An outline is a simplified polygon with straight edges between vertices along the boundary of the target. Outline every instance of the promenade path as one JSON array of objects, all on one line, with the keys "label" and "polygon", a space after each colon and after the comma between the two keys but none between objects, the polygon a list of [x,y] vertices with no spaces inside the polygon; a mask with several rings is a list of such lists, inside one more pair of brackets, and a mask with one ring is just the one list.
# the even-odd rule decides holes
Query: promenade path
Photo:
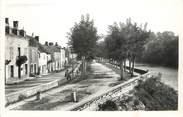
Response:
[{"label": "promenade path", "polygon": [[[24,100],[24,102],[13,106],[14,107],[10,109],[17,110],[68,110],[72,107],[86,100],[96,97],[100,95],[107,90],[117,85],[126,81],[127,80],[119,81],[120,75],[115,72],[111,69],[105,65],[96,62],[92,62],[90,68],[88,77],[84,79],[78,78],[80,79],[75,79],[69,82],[63,86],[50,90],[41,94],[41,100],[35,100],[35,96],[29,99]],[[77,98],[78,102],[73,102],[71,96],[71,94],[74,90],[77,94]],[[64,74],[60,73],[54,75],[55,78],[60,76],[58,75],[62,75]]]},{"label": "promenade path", "polygon": [[57,73],[51,73],[47,75],[40,77],[28,80],[26,80],[17,84],[5,85],[5,94],[10,94],[21,90],[26,89],[37,86],[43,84],[51,82],[55,80],[61,80],[66,81],[66,78],[64,77],[65,73],[65,70],[62,71]]}]

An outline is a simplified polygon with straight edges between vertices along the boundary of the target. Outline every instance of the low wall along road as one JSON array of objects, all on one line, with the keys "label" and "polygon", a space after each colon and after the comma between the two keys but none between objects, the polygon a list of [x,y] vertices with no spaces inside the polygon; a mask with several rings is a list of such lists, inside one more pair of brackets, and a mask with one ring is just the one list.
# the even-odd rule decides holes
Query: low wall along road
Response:
[{"label": "low wall along road", "polygon": [[136,86],[137,85],[139,80],[147,80],[145,79],[150,78],[152,77],[148,74],[150,73],[146,73],[142,75],[135,78],[131,79],[124,83],[120,85],[118,85],[114,87],[109,90],[104,92],[100,95],[97,97],[90,99],[84,101],[77,104],[72,107],[66,109],[66,110],[77,111],[81,111],[83,110],[92,107],[90,108],[94,107],[92,106],[97,107],[99,103],[100,101],[100,103],[105,101],[105,99],[113,98],[119,95],[125,94],[126,93],[133,89],[135,85]]},{"label": "low wall along road", "polygon": [[[66,110],[72,110],[74,111],[79,110],[83,110],[89,108],[94,105],[95,106],[99,105],[98,104],[98,102],[100,102],[104,101],[104,98],[112,98],[118,95],[120,95],[129,91],[133,89],[133,88],[138,82],[138,80],[142,79],[142,80],[147,78],[148,74],[147,71],[144,70],[144,73],[147,73],[140,76],[139,76],[135,78],[131,79],[124,83],[116,86],[112,88],[111,89],[101,93],[101,94],[94,97],[94,98],[92,97],[77,103],[70,107],[66,108]],[[17,92],[7,95],[6,96],[6,105],[22,100],[25,98],[33,96],[37,94],[37,92],[43,92],[48,90],[59,86],[65,82],[57,80],[46,84],[45,84],[34,87],[21,91]],[[73,71],[74,76],[76,76],[78,72],[79,68],[81,64],[81,63],[77,65],[77,66]]]},{"label": "low wall along road", "polygon": [[[5,102],[6,106],[12,103],[14,103],[22,100],[29,97],[33,96],[37,94],[37,92],[41,92],[46,91],[53,88],[57,87],[66,82],[67,81],[60,80],[56,80],[48,83],[33,87],[23,90],[9,94],[6,95],[6,100]],[[79,63],[75,68],[73,71],[73,75],[76,76],[78,73],[79,75],[79,68],[81,64],[81,62],[79,62]]]}]

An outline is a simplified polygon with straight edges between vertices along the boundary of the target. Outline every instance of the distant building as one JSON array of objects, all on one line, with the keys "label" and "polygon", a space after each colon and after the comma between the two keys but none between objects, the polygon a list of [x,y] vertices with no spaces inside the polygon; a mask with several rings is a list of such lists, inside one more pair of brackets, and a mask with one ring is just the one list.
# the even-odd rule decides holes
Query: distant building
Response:
[{"label": "distant building", "polygon": [[38,67],[39,71],[38,71],[40,75],[46,75],[49,71],[50,73],[50,67],[49,69],[50,66],[51,56],[49,52],[50,51],[48,51],[43,47],[45,46],[39,43],[38,51],[39,55],[39,59],[38,57],[39,63],[39,69]]},{"label": "distant building", "polygon": [[55,70],[61,70],[61,47],[59,46],[58,45],[56,42],[54,46],[51,46],[54,51],[55,65]]},{"label": "distant building", "polygon": [[47,68],[49,74],[51,72],[52,62],[52,58],[50,53],[48,53],[47,56]]},{"label": "distant building", "polygon": [[51,42],[47,42],[43,45],[39,43],[39,36],[33,36],[26,35],[26,32],[22,28],[21,31],[18,27],[18,21],[13,21],[13,25],[12,28],[9,24],[9,20],[7,17],[5,20],[6,27],[5,25],[6,38],[5,43],[5,53],[6,51],[5,60],[5,80],[8,81],[14,80],[18,80],[22,78],[33,77],[40,74],[41,75],[45,75],[48,73],[59,70],[64,69],[70,59],[70,53],[68,49],[64,48],[63,48],[56,43],[54,44]]},{"label": "distant building", "polygon": [[39,63],[38,58],[38,48],[39,38],[37,35],[36,37],[30,36],[27,35],[27,37],[29,40],[29,63],[30,69],[29,76],[34,76],[38,74],[38,63],[39,65],[38,61]]},{"label": "distant building", "polygon": [[[26,33],[23,29],[21,30],[18,29],[18,21],[13,21],[13,26],[12,28],[9,24],[9,19],[7,18],[6,17],[5,22],[6,26],[5,27],[5,61],[6,65],[5,72],[6,81],[11,80],[15,80],[17,78],[22,79],[20,78],[28,77],[29,70],[29,66],[28,49],[29,41],[27,37],[26,38]],[[18,67],[17,62],[23,55],[25,60],[27,57],[27,60],[20,66],[22,67]]]},{"label": "distant building", "polygon": [[60,49],[61,53],[61,69],[64,69],[66,64],[66,59],[65,52],[65,48],[62,48]]},{"label": "distant building", "polygon": [[39,74],[42,75],[46,75],[48,73],[47,66],[47,53],[42,51],[39,51],[39,65],[38,70],[39,68]]}]

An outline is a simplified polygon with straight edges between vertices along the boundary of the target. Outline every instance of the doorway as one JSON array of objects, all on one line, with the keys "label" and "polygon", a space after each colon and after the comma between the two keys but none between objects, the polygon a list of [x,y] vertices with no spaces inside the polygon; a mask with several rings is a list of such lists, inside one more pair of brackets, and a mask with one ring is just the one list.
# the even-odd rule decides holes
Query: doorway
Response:
[{"label": "doorway", "polygon": [[25,74],[29,73],[28,72],[27,68],[28,68],[27,64],[25,64]]},{"label": "doorway", "polygon": [[14,77],[14,66],[12,64],[10,67],[10,77]]}]

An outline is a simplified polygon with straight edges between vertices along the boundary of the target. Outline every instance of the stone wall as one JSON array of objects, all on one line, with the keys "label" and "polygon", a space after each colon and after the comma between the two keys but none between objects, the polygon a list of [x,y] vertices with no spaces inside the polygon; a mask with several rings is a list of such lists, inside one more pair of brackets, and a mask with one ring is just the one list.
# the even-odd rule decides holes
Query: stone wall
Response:
[{"label": "stone wall", "polygon": [[77,105],[76,106],[69,109],[68,110],[76,111],[89,110],[96,110],[98,106],[98,104],[104,103],[106,100],[110,99],[114,99],[114,98],[122,96],[130,91],[137,85],[139,80],[147,80],[145,79],[150,78],[149,75],[149,73],[147,73],[140,76],[139,76],[135,78],[131,79],[128,81],[120,85],[116,86],[109,90],[105,92],[99,96],[92,99],[86,100],[83,102],[81,102]]},{"label": "stone wall", "polygon": [[[44,84],[40,85],[30,88],[16,92],[9,94],[6,95],[5,105],[6,103],[6,105],[22,100],[31,96],[34,96],[37,92],[41,92],[46,91],[53,88],[57,87],[64,83],[64,81],[62,80],[57,80]],[[75,71],[78,71],[81,64],[81,62],[79,62],[75,68],[74,71],[74,76],[78,75],[79,74]]]},{"label": "stone wall", "polygon": [[14,93],[8,94],[6,95],[6,99],[5,104],[8,105],[8,104],[16,102],[24,99],[25,98],[35,95],[38,91],[40,92],[48,90],[55,87],[59,86],[58,80],[55,80],[55,81],[48,83],[37,86],[27,89],[19,91]]}]

